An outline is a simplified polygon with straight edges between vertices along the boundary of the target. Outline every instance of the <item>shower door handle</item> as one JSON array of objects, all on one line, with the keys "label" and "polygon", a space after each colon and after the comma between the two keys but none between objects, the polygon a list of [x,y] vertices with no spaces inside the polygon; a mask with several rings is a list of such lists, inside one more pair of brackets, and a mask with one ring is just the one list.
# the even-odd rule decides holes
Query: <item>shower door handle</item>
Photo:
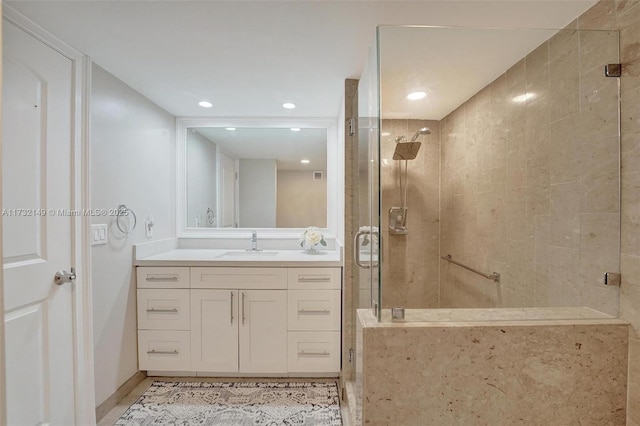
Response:
[{"label": "shower door handle", "polygon": [[[358,267],[365,269],[370,269],[372,264],[363,264],[360,259],[360,248],[361,246],[360,241],[360,237],[365,234],[367,234],[370,232],[361,230],[355,234],[354,239],[354,261]],[[370,243],[373,245],[373,242]]]}]

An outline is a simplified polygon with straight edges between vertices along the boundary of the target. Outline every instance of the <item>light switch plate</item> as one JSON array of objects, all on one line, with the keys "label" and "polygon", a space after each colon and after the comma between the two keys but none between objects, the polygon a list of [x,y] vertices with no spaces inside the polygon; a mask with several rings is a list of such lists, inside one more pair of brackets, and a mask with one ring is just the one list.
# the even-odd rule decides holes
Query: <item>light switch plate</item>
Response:
[{"label": "light switch plate", "polygon": [[99,245],[103,245],[107,244],[108,240],[107,224],[96,224],[91,226],[91,245],[94,246]]},{"label": "light switch plate", "polygon": [[153,234],[154,220],[152,216],[146,218],[145,223],[145,234],[146,238],[152,238]]}]

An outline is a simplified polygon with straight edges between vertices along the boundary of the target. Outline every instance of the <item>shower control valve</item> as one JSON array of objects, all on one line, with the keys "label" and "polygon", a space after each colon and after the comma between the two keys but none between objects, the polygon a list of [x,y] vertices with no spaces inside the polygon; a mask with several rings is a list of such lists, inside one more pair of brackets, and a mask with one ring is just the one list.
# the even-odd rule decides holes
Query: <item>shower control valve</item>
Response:
[{"label": "shower control valve", "polygon": [[407,208],[399,207],[392,207],[389,211],[389,233],[397,235],[403,235],[407,234],[406,224]]}]

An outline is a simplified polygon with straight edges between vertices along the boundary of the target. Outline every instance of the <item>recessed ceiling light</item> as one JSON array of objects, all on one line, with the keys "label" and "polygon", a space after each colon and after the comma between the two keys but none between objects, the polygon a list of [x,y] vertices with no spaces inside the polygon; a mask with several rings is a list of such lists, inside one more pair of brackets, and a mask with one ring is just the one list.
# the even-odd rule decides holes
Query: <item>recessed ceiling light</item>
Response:
[{"label": "recessed ceiling light", "polygon": [[197,104],[200,106],[204,108],[210,108],[214,105],[210,102],[206,101],[201,101]]},{"label": "recessed ceiling light", "polygon": [[298,128],[291,128],[290,130],[296,132],[298,132],[302,129]]},{"label": "recessed ceiling light", "polygon": [[388,132],[383,132],[382,131],[381,136],[390,136],[390,133]]},{"label": "recessed ceiling light", "polygon": [[421,91],[415,91],[417,92],[412,92],[407,95],[407,99],[412,100],[419,100],[425,98],[427,94],[425,92]]},{"label": "recessed ceiling light", "polygon": [[310,160],[306,159],[304,159],[300,161],[302,164],[309,164],[310,162]]},{"label": "recessed ceiling light", "polygon": [[512,98],[512,101],[517,103],[521,103],[526,101],[535,97],[535,94],[530,92],[522,95],[516,96]]},{"label": "recessed ceiling light", "polygon": [[281,105],[286,109],[292,109],[296,108],[296,105],[292,103],[288,102]]},{"label": "recessed ceiling light", "polygon": [[228,127],[224,129],[231,131],[233,131],[237,129],[234,127]]}]

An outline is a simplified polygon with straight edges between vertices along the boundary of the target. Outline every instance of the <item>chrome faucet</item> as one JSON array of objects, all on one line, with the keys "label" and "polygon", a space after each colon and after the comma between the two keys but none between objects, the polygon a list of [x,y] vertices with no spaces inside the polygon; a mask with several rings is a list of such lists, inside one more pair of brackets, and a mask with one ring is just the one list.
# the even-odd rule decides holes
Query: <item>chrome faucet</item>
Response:
[{"label": "chrome faucet", "polygon": [[250,241],[251,241],[251,247],[249,251],[259,251],[258,248],[258,242],[257,233],[254,229],[252,232],[252,233]]}]

